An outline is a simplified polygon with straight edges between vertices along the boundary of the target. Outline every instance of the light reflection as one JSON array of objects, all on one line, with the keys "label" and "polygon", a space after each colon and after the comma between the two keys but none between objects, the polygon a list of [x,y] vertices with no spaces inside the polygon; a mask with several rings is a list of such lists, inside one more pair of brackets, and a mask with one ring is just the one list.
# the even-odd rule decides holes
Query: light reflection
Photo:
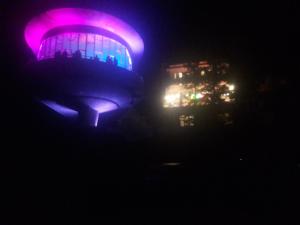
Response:
[{"label": "light reflection", "polygon": [[110,101],[104,99],[92,98],[85,98],[81,101],[83,101],[83,103],[87,105],[92,109],[98,112],[98,113],[102,113],[112,111],[117,109],[118,107],[118,105],[117,104]]},{"label": "light reflection", "polygon": [[41,102],[56,112],[64,116],[69,117],[74,117],[78,116],[78,112],[72,109],[58,103],[54,101],[48,100],[42,100]]}]

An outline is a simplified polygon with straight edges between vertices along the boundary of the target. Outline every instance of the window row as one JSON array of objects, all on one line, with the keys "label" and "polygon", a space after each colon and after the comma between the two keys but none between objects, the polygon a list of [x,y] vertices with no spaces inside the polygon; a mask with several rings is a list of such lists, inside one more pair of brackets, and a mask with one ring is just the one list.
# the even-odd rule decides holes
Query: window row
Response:
[{"label": "window row", "polygon": [[222,103],[223,102],[230,103],[235,101],[235,85],[231,84],[226,81],[220,81],[217,85],[213,85],[208,82],[204,82],[196,84],[192,83],[182,83],[169,85],[166,89],[163,101],[163,107],[168,108],[184,107],[195,106],[203,106],[205,105]]},{"label": "window row", "polygon": [[203,77],[210,74],[211,72],[211,70],[204,69],[200,69],[202,70],[190,71],[185,73],[181,72],[174,72],[174,73],[170,75],[175,79],[184,79],[184,78],[193,76],[194,77],[198,76]]},{"label": "window row", "polygon": [[132,61],[128,50],[125,46],[118,42],[110,38],[101,35],[89,33],[75,33],[64,33],[53,36],[45,39],[41,44],[38,54],[38,60],[42,60],[50,58],[54,58],[57,52],[63,53],[67,55],[67,57],[72,57],[73,54],[79,50],[82,58],[89,59],[98,59],[99,61],[106,62],[108,58],[113,59],[117,66],[124,68],[128,70],[132,70]]},{"label": "window row", "polygon": [[183,107],[194,106],[201,106],[210,104],[212,100],[212,96],[213,92],[212,87],[207,83],[194,84],[192,83],[188,83],[186,84],[173,84],[166,88],[166,90],[164,98],[164,102],[163,104],[165,108]]},{"label": "window row", "polygon": [[180,127],[193,127],[195,125],[194,120],[194,115],[180,115],[179,118],[179,123]]}]

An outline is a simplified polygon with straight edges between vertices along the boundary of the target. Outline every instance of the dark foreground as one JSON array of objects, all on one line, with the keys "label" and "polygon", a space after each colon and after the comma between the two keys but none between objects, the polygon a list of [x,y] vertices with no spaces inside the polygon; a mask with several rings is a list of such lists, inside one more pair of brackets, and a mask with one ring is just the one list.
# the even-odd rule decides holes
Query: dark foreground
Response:
[{"label": "dark foreground", "polygon": [[[205,132],[201,131],[190,134],[175,134],[163,136],[156,132],[146,138],[128,140],[119,134],[106,133],[100,130],[79,129],[68,125],[56,125],[62,122],[49,117],[16,119],[2,136],[1,159],[1,224],[155,224],[297,224],[300,163],[297,153],[297,133],[291,130],[293,118],[284,110],[274,111],[249,115],[237,121],[234,125]],[[24,109],[26,116],[33,116],[32,111],[27,115]],[[41,121],[46,118],[50,121]]]}]

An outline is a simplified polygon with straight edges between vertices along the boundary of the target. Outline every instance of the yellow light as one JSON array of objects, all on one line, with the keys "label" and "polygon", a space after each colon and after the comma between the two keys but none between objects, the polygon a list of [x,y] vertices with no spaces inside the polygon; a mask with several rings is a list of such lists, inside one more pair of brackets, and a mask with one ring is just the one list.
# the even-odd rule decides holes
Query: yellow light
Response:
[{"label": "yellow light", "polygon": [[228,87],[230,91],[232,91],[236,88],[235,87],[234,85],[229,85],[229,87]]},{"label": "yellow light", "polygon": [[173,104],[180,98],[180,94],[178,92],[177,94],[173,94],[167,95],[164,96],[164,101],[165,99],[166,103],[170,103]]}]

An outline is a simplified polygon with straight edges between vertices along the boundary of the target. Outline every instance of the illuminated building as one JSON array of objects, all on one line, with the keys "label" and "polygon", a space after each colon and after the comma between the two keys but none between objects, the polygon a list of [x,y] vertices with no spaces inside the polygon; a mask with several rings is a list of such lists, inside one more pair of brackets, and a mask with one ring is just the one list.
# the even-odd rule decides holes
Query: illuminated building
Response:
[{"label": "illuminated building", "polygon": [[170,65],[164,68],[164,72],[168,77],[162,102],[163,107],[165,112],[168,113],[168,117],[173,118],[173,122],[181,127],[193,127],[202,123],[201,120],[206,120],[208,119],[207,115],[201,115],[209,110],[215,113],[217,111],[216,120],[220,120],[227,124],[231,124],[231,114],[223,110],[224,109],[230,107],[235,100],[236,87],[233,81],[232,72],[229,64],[225,62],[216,62],[201,61],[195,62]]},{"label": "illuminated building", "polygon": [[35,17],[27,24],[24,34],[26,42],[35,55],[36,60],[29,65],[30,75],[30,86],[34,95],[45,105],[56,112],[68,118],[76,117],[82,122],[96,127],[101,119],[101,114],[130,107],[142,97],[143,79],[135,71],[144,49],[144,42],[138,33],[126,23],[115,17],[105,13],[88,9],[72,8],[60,8],[45,12]]}]

